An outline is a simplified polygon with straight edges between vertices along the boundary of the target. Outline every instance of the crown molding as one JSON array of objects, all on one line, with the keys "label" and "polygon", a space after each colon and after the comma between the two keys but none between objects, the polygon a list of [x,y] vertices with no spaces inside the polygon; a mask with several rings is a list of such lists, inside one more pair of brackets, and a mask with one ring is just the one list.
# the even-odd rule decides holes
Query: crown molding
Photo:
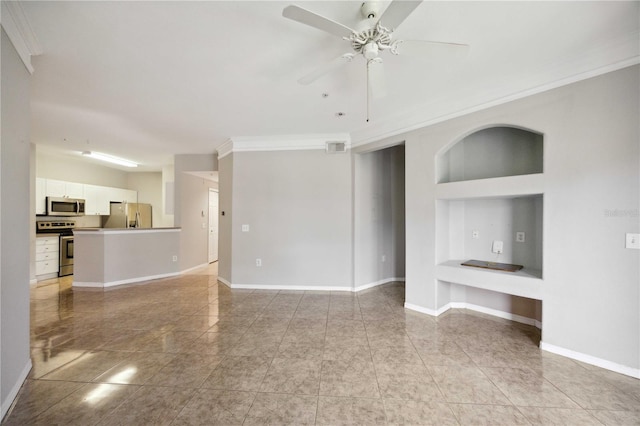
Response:
[{"label": "crown molding", "polygon": [[220,159],[232,153],[233,151],[233,140],[229,139],[223,143],[220,147],[218,147],[216,151],[218,155],[218,159]]},{"label": "crown molding", "polygon": [[31,56],[39,55],[43,53],[41,46],[28,21],[20,2],[16,1],[1,1],[0,18],[0,22],[3,29],[4,29],[28,71],[32,74],[34,69],[31,63]]},{"label": "crown molding", "polygon": [[[531,81],[531,87],[523,90],[518,90],[508,93],[496,91],[488,94],[482,99],[476,99],[473,106],[459,109],[453,108],[445,114],[429,117],[429,112],[424,109],[418,109],[405,114],[401,117],[392,117],[364,129],[359,129],[352,132],[352,147],[357,148],[390,138],[397,137],[406,133],[476,112],[565,86],[632,66],[640,64],[639,46],[640,34],[637,30],[619,37],[604,41],[590,49],[551,66],[551,77],[546,83]],[[621,58],[617,60],[612,60],[607,63],[607,58]],[[514,83],[513,88],[517,87]]]},{"label": "crown molding", "polygon": [[219,159],[233,152],[283,151],[306,150],[325,150],[327,142],[338,142],[345,143],[346,148],[350,150],[351,144],[351,136],[347,133],[338,133],[334,134],[289,135],[251,137],[232,137],[217,149]]}]

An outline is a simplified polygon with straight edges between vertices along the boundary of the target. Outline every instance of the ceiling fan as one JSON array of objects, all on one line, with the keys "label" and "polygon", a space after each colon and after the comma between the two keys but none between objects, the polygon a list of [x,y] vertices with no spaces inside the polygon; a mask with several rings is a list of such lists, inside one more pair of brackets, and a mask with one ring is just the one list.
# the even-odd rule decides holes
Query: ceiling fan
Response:
[{"label": "ceiling fan", "polygon": [[379,98],[386,95],[383,61],[379,54],[387,50],[396,55],[403,54],[441,59],[448,57],[456,58],[465,56],[469,48],[467,44],[450,43],[420,40],[394,40],[393,35],[398,26],[419,6],[423,1],[393,0],[380,16],[380,2],[376,1],[363,2],[360,7],[360,11],[363,18],[354,30],[340,23],[295,5],[287,6],[283,11],[283,16],[287,18],[313,27],[337,36],[350,42],[352,51],[338,57],[299,79],[300,84],[306,85],[352,61],[356,56],[361,55],[365,58],[367,67],[367,121],[369,121],[369,97]]}]

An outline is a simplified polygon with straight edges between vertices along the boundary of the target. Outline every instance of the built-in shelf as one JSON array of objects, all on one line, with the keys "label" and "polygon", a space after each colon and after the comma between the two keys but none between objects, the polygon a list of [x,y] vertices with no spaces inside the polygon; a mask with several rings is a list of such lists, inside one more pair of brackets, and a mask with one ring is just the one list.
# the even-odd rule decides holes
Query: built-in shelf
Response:
[{"label": "built-in shelf", "polygon": [[438,280],[489,290],[497,292],[539,300],[543,298],[543,287],[542,271],[533,269],[525,268],[516,272],[506,272],[466,266],[460,264],[469,259],[461,259],[459,260],[450,260],[437,265],[436,276]]},{"label": "built-in shelf", "polygon": [[459,200],[463,199],[516,197],[540,194],[544,193],[544,176],[542,173],[534,174],[504,177],[481,179],[477,180],[443,183],[436,185],[436,198],[443,200]]},{"label": "built-in shelf", "polygon": [[[543,137],[540,133],[507,125],[482,129],[461,139],[437,156],[437,182],[435,186],[438,263],[435,276],[439,281],[537,300],[543,300],[543,210],[544,206]],[[522,270],[515,272],[505,272],[460,265],[468,259],[484,260],[525,265]],[[503,241],[504,251],[499,256],[491,251],[493,241]]]}]

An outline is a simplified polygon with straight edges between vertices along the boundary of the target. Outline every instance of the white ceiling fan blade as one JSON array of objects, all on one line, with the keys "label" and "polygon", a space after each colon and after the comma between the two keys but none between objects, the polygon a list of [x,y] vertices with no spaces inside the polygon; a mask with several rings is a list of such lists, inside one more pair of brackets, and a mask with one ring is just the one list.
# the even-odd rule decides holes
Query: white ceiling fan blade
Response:
[{"label": "white ceiling fan blade", "polygon": [[452,43],[417,40],[399,40],[397,46],[398,55],[405,56],[413,56],[435,61],[464,59],[468,54],[470,46],[465,44]]},{"label": "white ceiling fan blade", "polygon": [[371,98],[378,99],[387,95],[386,85],[383,62],[381,58],[375,58],[367,62],[368,84],[368,88]]},{"label": "white ceiling fan blade", "polygon": [[311,73],[299,79],[298,82],[303,85],[307,85],[313,82],[322,76],[335,70],[347,63],[352,61],[356,54],[349,53],[340,56],[325,64]]},{"label": "white ceiling fan blade", "polygon": [[289,5],[283,11],[283,16],[293,20],[313,27],[340,37],[348,37],[355,31],[344,25],[312,12],[295,5]]},{"label": "white ceiling fan blade", "polygon": [[394,31],[422,2],[422,0],[415,1],[395,0],[389,5],[382,15],[379,21],[383,26]]}]

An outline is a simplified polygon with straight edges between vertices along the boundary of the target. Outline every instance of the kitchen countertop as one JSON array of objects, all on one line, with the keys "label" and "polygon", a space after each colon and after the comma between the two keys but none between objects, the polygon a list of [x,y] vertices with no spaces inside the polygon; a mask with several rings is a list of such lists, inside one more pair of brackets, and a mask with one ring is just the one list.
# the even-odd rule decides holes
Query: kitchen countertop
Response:
[{"label": "kitchen countertop", "polygon": [[129,232],[155,232],[178,231],[182,229],[179,227],[160,227],[156,228],[77,228],[73,229],[74,233],[81,232],[92,232],[111,233],[118,232],[116,233]]}]

